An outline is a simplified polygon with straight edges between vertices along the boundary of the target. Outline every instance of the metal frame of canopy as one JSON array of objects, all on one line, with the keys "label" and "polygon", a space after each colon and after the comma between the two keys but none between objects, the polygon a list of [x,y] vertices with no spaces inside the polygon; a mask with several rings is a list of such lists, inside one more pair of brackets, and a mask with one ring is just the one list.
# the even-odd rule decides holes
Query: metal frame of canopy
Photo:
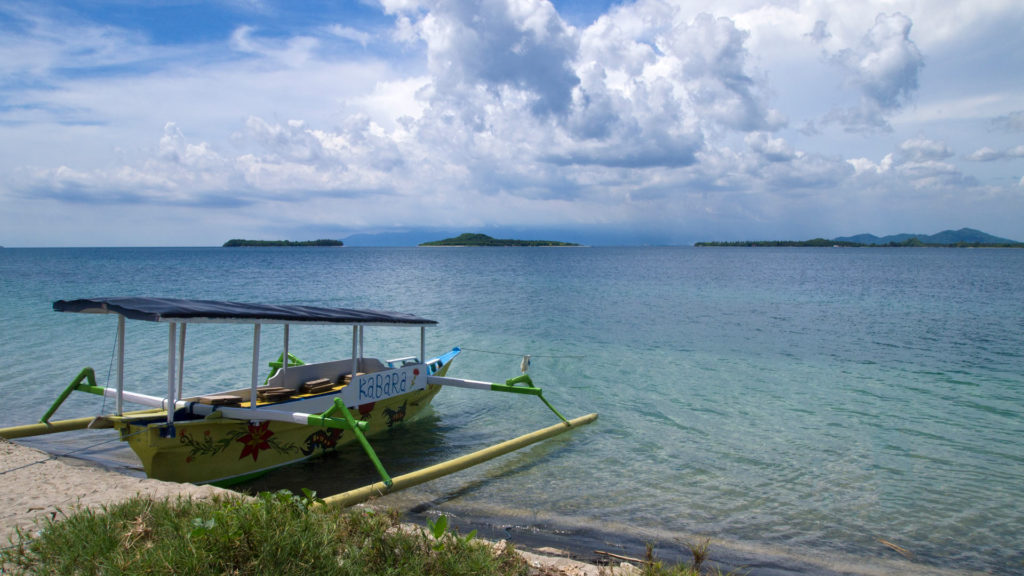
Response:
[{"label": "metal frame of canopy", "polygon": [[[162,404],[156,407],[167,411],[167,436],[174,436],[174,410],[183,394],[184,357],[187,325],[191,323],[253,324],[253,347],[250,392],[253,399],[257,396],[261,331],[262,324],[283,324],[282,373],[288,369],[290,325],[295,324],[326,324],[351,325],[353,329],[352,342],[353,373],[357,373],[363,350],[365,326],[420,326],[420,358],[425,358],[425,327],[438,322],[406,314],[369,310],[252,304],[222,301],[155,298],[99,298],[55,302],[53,306],[56,311],[118,315],[116,354],[116,388],[115,409],[117,417],[124,414],[124,365],[126,316],[138,320],[167,323],[169,327],[168,344],[167,395]],[[251,402],[249,410],[257,410],[256,402]]]}]

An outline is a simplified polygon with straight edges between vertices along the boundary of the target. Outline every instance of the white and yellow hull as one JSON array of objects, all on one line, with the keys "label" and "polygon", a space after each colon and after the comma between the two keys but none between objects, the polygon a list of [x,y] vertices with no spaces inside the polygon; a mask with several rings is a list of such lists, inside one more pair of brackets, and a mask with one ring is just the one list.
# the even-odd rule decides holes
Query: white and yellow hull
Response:
[{"label": "white and yellow hull", "polygon": [[[219,417],[217,412],[204,418],[176,421],[174,437],[166,437],[165,412],[154,412],[151,418],[141,420],[137,417],[109,418],[139,458],[148,477],[167,481],[229,485],[258,476],[270,470],[319,455],[353,441],[356,437],[352,431],[269,420],[248,421]],[[352,415],[368,424],[363,434],[370,436],[392,429],[422,412],[442,387],[431,385],[426,388],[357,407]],[[296,400],[293,408],[305,411],[310,403],[329,405],[335,395],[324,395],[314,398]]]}]

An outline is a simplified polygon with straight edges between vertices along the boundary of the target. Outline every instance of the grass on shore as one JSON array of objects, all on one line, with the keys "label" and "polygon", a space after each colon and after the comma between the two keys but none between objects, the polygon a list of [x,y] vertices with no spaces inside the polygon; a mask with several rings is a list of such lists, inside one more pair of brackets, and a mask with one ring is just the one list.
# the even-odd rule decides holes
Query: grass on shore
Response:
[{"label": "grass on shore", "polygon": [[[297,496],[283,490],[276,493],[262,493],[253,499],[230,497],[209,501],[186,499],[162,502],[139,496],[98,510],[82,509],[61,520],[45,520],[37,537],[20,531],[12,538],[11,546],[0,552],[0,574],[107,574],[282,575],[440,575],[527,576],[532,570],[510,545],[498,546],[447,530],[444,516],[425,529],[403,529],[397,511],[382,512],[368,509],[342,510],[328,506],[314,506],[315,495]],[[691,568],[667,568],[652,559],[638,570],[643,576],[687,576],[700,574]]]}]

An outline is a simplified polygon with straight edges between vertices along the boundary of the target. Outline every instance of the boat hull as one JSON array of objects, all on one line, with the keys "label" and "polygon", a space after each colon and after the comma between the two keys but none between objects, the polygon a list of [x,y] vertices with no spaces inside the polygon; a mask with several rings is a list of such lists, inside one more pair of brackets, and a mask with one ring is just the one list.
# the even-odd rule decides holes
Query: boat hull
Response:
[{"label": "boat hull", "polygon": [[[148,477],[168,481],[202,484],[230,485],[256,477],[273,469],[321,455],[357,440],[351,430],[331,429],[280,421],[247,421],[217,417],[215,412],[211,417],[176,422],[174,437],[166,437],[166,423],[157,419],[145,421],[126,419],[114,422],[121,435],[139,458]],[[352,415],[368,424],[364,434],[371,436],[393,429],[414,418],[425,410],[442,387],[431,385],[426,388],[356,407]],[[326,395],[318,398],[319,403],[329,405],[335,395]]]}]

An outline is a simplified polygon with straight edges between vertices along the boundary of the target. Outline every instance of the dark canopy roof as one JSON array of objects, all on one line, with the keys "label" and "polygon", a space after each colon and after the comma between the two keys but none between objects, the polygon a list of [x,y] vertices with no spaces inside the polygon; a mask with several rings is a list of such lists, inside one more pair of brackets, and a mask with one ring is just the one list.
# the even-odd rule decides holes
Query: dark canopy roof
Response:
[{"label": "dark canopy roof", "polygon": [[56,301],[53,305],[54,310],[65,312],[100,313],[116,313],[131,319],[158,322],[226,322],[249,323],[263,322],[278,323],[312,323],[430,325],[438,322],[408,314],[382,311],[319,307],[295,305],[277,305],[204,300],[161,298],[129,297],[125,298],[100,298]]}]

